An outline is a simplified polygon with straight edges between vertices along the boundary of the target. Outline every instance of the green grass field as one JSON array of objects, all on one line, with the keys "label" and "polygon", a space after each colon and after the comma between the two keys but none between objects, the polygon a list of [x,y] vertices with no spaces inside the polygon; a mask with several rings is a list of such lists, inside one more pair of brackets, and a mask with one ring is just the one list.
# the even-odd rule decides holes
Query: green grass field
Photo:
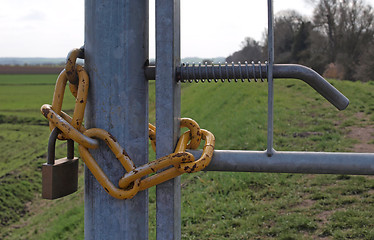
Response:
[{"label": "green grass field", "polygon": [[[182,176],[182,239],[374,239],[374,178],[364,176],[288,174],[201,172]],[[39,109],[42,104],[51,102],[56,75],[0,75],[0,207],[0,239],[83,239],[83,163],[80,168],[79,191],[64,198],[52,201],[41,199],[41,165],[45,160],[49,129]],[[307,85],[297,80],[283,80],[275,80],[275,108],[274,113],[275,135],[274,146],[278,150],[327,151],[356,151],[356,146],[363,141],[349,134],[356,129],[371,129],[374,124],[374,84],[342,81],[330,81],[352,101],[345,111],[339,112]],[[194,118],[202,127],[213,132],[216,138],[216,149],[233,149],[264,150],[266,146],[267,83],[245,83],[217,84],[216,83],[182,84],[182,117]],[[155,239],[155,190],[150,188],[150,239]],[[154,123],[154,82],[150,82],[150,121]],[[67,93],[63,109],[69,112],[73,109],[74,99]],[[57,147],[57,157],[64,156],[66,144],[60,142]],[[374,140],[364,142],[374,148]]]}]

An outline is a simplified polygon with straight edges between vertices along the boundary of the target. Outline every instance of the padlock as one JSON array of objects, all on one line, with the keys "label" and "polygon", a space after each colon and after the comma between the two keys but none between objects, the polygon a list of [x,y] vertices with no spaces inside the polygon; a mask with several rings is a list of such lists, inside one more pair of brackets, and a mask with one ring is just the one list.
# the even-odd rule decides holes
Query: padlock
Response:
[{"label": "padlock", "polygon": [[70,139],[67,142],[67,157],[61,159],[55,160],[55,148],[57,136],[62,132],[58,128],[54,128],[50,135],[48,145],[48,152],[47,163],[44,163],[42,167],[42,198],[47,199],[54,199],[62,197],[68,195],[77,191],[78,183],[78,158],[74,158],[74,141]]}]

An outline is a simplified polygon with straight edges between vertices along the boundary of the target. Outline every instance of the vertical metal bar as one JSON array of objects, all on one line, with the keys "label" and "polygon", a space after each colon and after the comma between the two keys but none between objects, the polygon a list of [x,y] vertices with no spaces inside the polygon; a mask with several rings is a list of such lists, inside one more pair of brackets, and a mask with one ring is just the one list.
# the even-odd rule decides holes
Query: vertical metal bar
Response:
[{"label": "vertical metal bar", "polygon": [[[156,156],[161,157],[173,152],[179,133],[180,101],[180,84],[176,80],[176,69],[180,64],[180,0],[157,0],[156,3],[156,96],[156,124],[157,130],[156,135],[157,143]],[[181,239],[181,222],[180,218],[181,210],[180,176],[156,187],[156,201],[157,239],[162,240]]]},{"label": "vertical metal bar", "polygon": [[273,2],[272,0],[268,0],[268,66],[267,70],[268,70],[267,74],[268,82],[268,105],[267,138],[267,154],[268,156],[272,156],[274,151],[273,150],[273,108],[274,102],[273,79],[273,75],[274,53],[274,42],[273,19]]},{"label": "vertical metal bar", "polygon": [[[114,0],[110,1],[102,0],[85,0],[85,66],[90,76],[90,85],[86,116],[86,124],[88,128],[97,127],[109,131],[126,150],[134,162],[138,166],[148,162],[148,83],[144,75],[144,66],[148,58],[148,0]],[[112,197],[105,192],[87,168],[85,168],[85,239],[148,239],[148,191],[139,192],[132,200],[119,200]],[[104,142],[100,142],[100,147],[96,150],[90,150],[93,156],[112,182],[116,184],[125,171]]]}]

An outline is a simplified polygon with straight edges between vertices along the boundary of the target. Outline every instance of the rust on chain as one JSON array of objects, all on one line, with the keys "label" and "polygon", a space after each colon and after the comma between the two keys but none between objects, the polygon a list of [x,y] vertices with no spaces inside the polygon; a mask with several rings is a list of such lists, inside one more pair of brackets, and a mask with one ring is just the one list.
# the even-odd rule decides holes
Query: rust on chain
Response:
[{"label": "rust on chain", "polygon": [[[147,175],[163,169],[169,166],[173,166],[182,163],[193,162],[194,158],[192,154],[190,153],[185,152],[183,153],[174,153],[163,157],[148,163],[135,169],[130,172],[126,173],[119,181],[119,187],[122,188],[126,188],[130,183]],[[157,176],[159,173],[155,175],[152,176]],[[144,179],[140,180],[144,182]],[[167,178],[165,181],[168,180]]]},{"label": "rust on chain", "polygon": [[[85,109],[87,101],[88,92],[89,84],[89,78],[87,73],[81,65],[77,65],[76,70],[77,68],[79,83],[77,89],[76,99],[74,111],[72,119],[71,124],[74,128],[79,129],[83,121]],[[55,89],[52,102],[52,108],[56,114],[60,115],[62,111],[62,107],[66,85],[68,80],[66,71],[64,69],[60,74],[56,82]],[[69,139],[64,133],[59,135],[59,139]],[[51,130],[56,126],[50,122],[50,128]]]},{"label": "rust on chain", "polygon": [[[65,69],[60,74],[56,82],[52,105],[45,104],[41,108],[42,114],[49,120],[51,129],[56,127],[61,130],[60,139],[72,139],[78,143],[81,157],[94,176],[104,189],[112,196],[119,199],[125,199],[132,198],[138,191],[143,190],[176,177],[184,173],[190,173],[202,170],[209,164],[212,158],[215,144],[214,136],[208,131],[200,128],[198,124],[193,120],[188,118],[182,118],[180,122],[180,128],[186,127],[190,130],[185,132],[179,139],[174,153],[168,155],[136,168],[133,162],[125,150],[110,133],[102,129],[94,128],[88,130],[82,126],[85,108],[86,107],[89,84],[89,78],[87,73],[82,66],[76,64],[77,57],[84,58],[82,49],[74,49],[69,53]],[[104,141],[127,172],[119,181],[119,188],[114,186],[89,152],[88,148],[96,148],[99,146],[97,138]],[[74,111],[72,118],[62,110],[62,106],[66,85],[69,80],[69,89],[76,99]],[[205,140],[202,156],[197,161],[191,153],[186,152],[186,149],[195,149],[200,146],[201,139]],[[149,136],[153,149],[156,150],[156,126],[149,124]],[[148,175],[156,172],[156,174],[146,177]]]},{"label": "rust on chain", "polygon": [[[139,189],[140,191],[144,190],[161,183],[176,177],[184,173],[190,173],[199,171],[206,167],[210,162],[213,156],[215,141],[214,135],[208,131],[200,128],[202,138],[205,142],[202,155],[198,160],[192,161],[181,161],[180,163],[174,164],[174,167],[165,170],[161,172],[141,180],[140,182]],[[174,153],[184,153],[191,139],[190,131],[186,131],[179,139]]]},{"label": "rust on chain", "polygon": [[202,155],[199,159],[193,162],[189,163],[182,163],[178,166],[177,170],[184,173],[184,172],[189,173],[196,172],[201,170],[205,168],[210,162],[213,156],[215,141],[214,135],[210,132],[204,129],[201,129],[202,137],[202,139],[206,141],[205,142]]},{"label": "rust on chain", "polygon": [[75,106],[73,115],[72,119],[73,119],[72,123],[73,127],[78,129],[81,124],[82,124],[86,105],[87,101],[89,85],[89,80],[87,72],[84,70],[82,66],[78,65],[76,67],[78,74],[78,81],[79,79],[78,89],[77,93]]},{"label": "rust on chain", "polygon": [[[200,128],[198,124],[192,119],[183,118],[181,121],[181,127],[188,127],[190,130],[186,132],[180,137],[174,153],[158,159],[135,169],[127,173],[120,179],[118,184],[120,188],[127,188],[134,180],[143,178],[143,177],[172,165],[173,167],[141,180],[139,184],[140,190],[144,190],[148,188],[176,177],[186,172],[189,173],[199,171],[207,166],[210,162],[214,148],[214,136],[209,132]],[[185,152],[187,148],[192,145],[192,147],[196,148],[200,145],[201,137],[206,141],[205,144],[202,156],[196,162],[192,154]],[[149,136],[151,143],[155,142],[155,137],[156,129],[154,125],[149,124]]]},{"label": "rust on chain", "polygon": [[197,122],[189,118],[182,118],[180,122],[180,126],[181,128],[186,127],[190,129],[190,142],[187,146],[187,149],[195,149],[199,147],[201,140],[201,135],[200,128]]},{"label": "rust on chain", "polygon": [[66,65],[65,68],[67,76],[68,79],[70,84],[75,85],[79,84],[78,83],[78,78],[76,66],[76,62],[77,58],[85,59],[84,58],[84,52],[83,48],[78,49],[78,48],[71,50],[68,54],[66,61]]},{"label": "rust on chain", "polygon": [[51,105],[47,104],[45,104],[41,107],[41,111],[44,116],[45,117],[55,126],[61,130],[68,138],[73,140],[79,144],[83,145],[87,148],[96,148],[99,146],[97,140],[90,138],[83,134],[78,130],[73,127],[70,123],[58,114],[52,109]]},{"label": "rust on chain", "polygon": [[90,138],[97,138],[103,140],[108,146],[113,153],[120,162],[127,172],[129,172],[135,169],[135,165],[126,152],[120,145],[110,132],[97,128],[91,128],[84,132],[84,135]]},{"label": "rust on chain", "polygon": [[[91,172],[100,184],[112,197],[119,199],[129,199],[136,195],[139,190],[139,185],[140,179],[136,179],[128,185],[123,189],[115,187],[101,168],[97,163],[88,150],[88,149],[81,145],[79,145],[79,149],[80,155],[82,159]],[[132,171],[135,167],[132,161],[125,152],[123,148],[116,142],[112,140],[110,133],[102,129],[95,128],[89,129],[83,133],[88,137],[92,137],[96,138],[101,139],[106,142],[106,143],[116,157],[127,171]]]},{"label": "rust on chain", "polygon": [[[56,112],[54,113],[59,114],[61,113],[64,96],[65,92],[65,88],[67,81],[67,77],[65,69],[63,70],[62,70],[57,79],[53,96],[52,105],[52,109]],[[52,122],[49,122],[50,130],[52,131],[55,126]],[[59,135],[59,139],[66,139],[66,137],[64,134],[62,137],[60,133]]]},{"label": "rust on chain", "polygon": [[151,145],[154,151],[156,151],[156,127],[150,123],[148,124],[149,134],[149,140],[151,141]]},{"label": "rust on chain", "polygon": [[171,179],[181,175],[184,173],[179,172],[176,168],[172,167],[161,172],[156,175],[153,175],[149,177],[144,179],[145,180],[140,181],[139,187],[139,191],[142,191],[164,182]]},{"label": "rust on chain", "polygon": [[[195,149],[200,146],[201,139],[201,135],[200,128],[197,122],[192,119],[188,118],[181,118],[180,121],[180,128],[187,127],[190,131],[190,143],[188,143],[187,148],[188,149]],[[150,139],[153,150],[156,151],[156,127],[153,125],[149,123],[149,139]]]},{"label": "rust on chain", "polygon": [[78,89],[78,85],[73,84],[69,83],[69,87],[70,91],[75,98],[77,97]]},{"label": "rust on chain", "polygon": [[[63,111],[61,111],[60,116],[66,121],[70,124],[72,124],[73,119],[66,113]],[[80,125],[78,129],[81,133],[85,132],[87,129],[82,125]]]}]

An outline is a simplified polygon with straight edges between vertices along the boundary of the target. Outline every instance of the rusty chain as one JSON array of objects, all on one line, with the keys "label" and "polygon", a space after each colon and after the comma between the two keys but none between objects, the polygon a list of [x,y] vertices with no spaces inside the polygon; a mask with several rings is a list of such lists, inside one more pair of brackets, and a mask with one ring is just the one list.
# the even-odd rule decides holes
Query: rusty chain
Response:
[{"label": "rusty chain", "polygon": [[[49,121],[51,131],[56,127],[62,131],[58,138],[61,140],[71,139],[79,144],[79,152],[82,159],[88,168],[103,188],[112,196],[119,199],[129,199],[136,195],[136,193],[176,177],[184,173],[190,173],[199,171],[205,168],[210,162],[213,155],[215,140],[213,134],[206,130],[200,128],[194,120],[187,118],[180,119],[180,128],[185,127],[189,129],[179,139],[174,153],[168,155],[138,167],[136,167],[130,157],[111,134],[103,129],[95,128],[87,129],[82,126],[87,99],[89,84],[89,78],[87,73],[83,67],[76,64],[77,58],[84,58],[83,48],[79,49],[73,49],[68,55],[65,68],[58,77],[56,84],[52,102],[52,105],[44,104],[41,108],[41,112]],[[98,148],[99,144],[98,139],[103,140],[127,172],[119,181],[117,187],[111,182],[92,156],[89,151],[90,148]],[[62,105],[67,82],[69,82],[69,90],[76,99],[73,117],[62,111]],[[198,148],[202,139],[206,141],[205,142],[202,155],[197,161],[191,153],[186,152],[187,149],[194,149]],[[153,150],[156,150],[156,127],[149,123],[149,137]],[[156,173],[150,176],[146,176],[153,173]]]}]

